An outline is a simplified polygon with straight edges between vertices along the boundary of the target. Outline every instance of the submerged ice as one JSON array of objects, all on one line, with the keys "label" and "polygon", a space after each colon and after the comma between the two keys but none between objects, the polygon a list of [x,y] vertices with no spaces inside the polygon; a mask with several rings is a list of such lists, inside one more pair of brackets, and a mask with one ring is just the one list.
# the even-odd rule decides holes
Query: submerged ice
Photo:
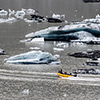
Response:
[{"label": "submerged ice", "polygon": [[5,62],[13,64],[51,64],[51,63],[55,64],[59,64],[59,60],[58,62],[59,56],[55,55],[54,56],[48,52],[36,51],[31,51],[26,53],[25,53],[10,57],[10,58],[5,59]]}]

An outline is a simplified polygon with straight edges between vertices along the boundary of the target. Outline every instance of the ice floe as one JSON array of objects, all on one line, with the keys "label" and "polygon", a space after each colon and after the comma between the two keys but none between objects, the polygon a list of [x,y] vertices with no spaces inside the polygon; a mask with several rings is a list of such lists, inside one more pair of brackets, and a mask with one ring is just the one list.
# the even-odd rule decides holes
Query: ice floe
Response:
[{"label": "ice floe", "polygon": [[53,13],[52,18],[62,19],[60,18],[65,18],[65,15],[63,14],[64,15],[54,14]]},{"label": "ice floe", "polygon": [[35,50],[40,50],[40,48],[38,47],[31,47],[28,49]]},{"label": "ice floe", "polygon": [[26,13],[22,10],[23,11],[16,11],[15,16],[16,18],[23,19]]},{"label": "ice floe", "polygon": [[29,51],[31,52],[24,53],[14,56],[11,57],[4,60],[6,63],[17,64],[51,64],[49,63],[59,64],[59,56],[58,55],[54,55],[54,56],[48,52],[36,51]]},{"label": "ice floe", "polygon": [[64,51],[64,49],[62,48],[53,48],[54,51]]},{"label": "ice floe", "polygon": [[8,15],[8,12],[3,9],[1,10],[0,11],[0,16],[2,16],[3,17]]},{"label": "ice floe", "polygon": [[0,47],[0,55],[3,55],[7,53],[2,49]]},{"label": "ice floe", "polygon": [[11,17],[6,19],[0,18],[0,23],[12,23],[17,21],[17,19],[13,17]]}]

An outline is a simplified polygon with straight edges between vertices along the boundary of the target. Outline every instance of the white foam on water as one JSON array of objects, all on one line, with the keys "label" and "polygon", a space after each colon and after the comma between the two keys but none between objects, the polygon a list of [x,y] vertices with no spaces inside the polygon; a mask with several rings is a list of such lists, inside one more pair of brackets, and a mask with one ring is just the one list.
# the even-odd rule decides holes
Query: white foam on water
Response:
[{"label": "white foam on water", "polygon": [[91,81],[95,82],[100,81],[100,78],[96,78],[86,77],[88,78],[84,77],[67,77],[69,78],[65,78],[69,80],[82,81]]}]

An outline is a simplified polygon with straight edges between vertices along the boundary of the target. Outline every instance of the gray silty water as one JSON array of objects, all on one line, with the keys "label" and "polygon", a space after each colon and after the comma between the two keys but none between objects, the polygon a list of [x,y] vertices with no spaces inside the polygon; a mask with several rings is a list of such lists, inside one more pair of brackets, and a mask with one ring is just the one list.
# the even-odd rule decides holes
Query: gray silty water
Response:
[{"label": "gray silty water", "polygon": [[[17,21],[17,22],[10,24],[5,23],[1,24],[0,25],[0,48],[4,49],[7,53],[7,55],[0,55],[0,99],[3,100],[99,100],[100,96],[99,94],[100,92],[100,82],[94,81],[95,82],[90,81],[86,81],[66,80],[60,80],[57,76],[56,72],[57,73],[58,69],[63,68],[64,71],[72,72],[73,69],[82,68],[99,68],[100,66],[84,66],[83,63],[88,59],[83,59],[71,57],[70,58],[67,54],[70,52],[83,51],[89,49],[100,49],[100,45],[86,45],[80,44],[82,45],[76,45],[68,44],[64,49],[64,51],[60,52],[56,52],[52,49],[57,46],[55,45],[59,42],[46,42],[43,44],[28,43],[24,44],[19,42],[20,40],[24,39],[26,34],[40,30],[48,27],[51,26],[62,25],[60,24],[38,23],[32,23],[30,24],[23,21]],[[82,20],[82,19],[95,17],[95,15],[99,13],[100,8],[100,4],[99,3],[91,4],[93,3],[86,4],[81,0],[50,0],[11,0],[3,1],[5,0],[0,0],[0,7],[6,9],[4,10],[12,9],[17,10],[21,10],[21,8],[32,8],[39,11],[41,15],[47,16],[45,15],[51,16],[53,13],[64,14],[66,15],[66,20],[72,21],[73,20]],[[14,64],[10,65],[4,63],[4,59],[8,57],[12,56],[29,51],[29,47],[34,47],[37,46],[41,48],[41,50],[47,51],[53,54],[58,54],[60,55],[61,65],[12,65]],[[26,92],[23,90],[27,90]]]},{"label": "gray silty water", "polygon": [[[28,82],[18,81],[0,80],[0,86],[3,88],[0,88],[0,91],[5,94],[1,95],[0,94],[0,99],[3,100],[85,100],[83,99],[88,100],[99,100],[100,96],[99,94],[100,90],[98,86],[88,86],[72,84],[67,84],[67,82],[65,81],[40,81]],[[25,89],[29,91],[27,93],[23,92]]]}]

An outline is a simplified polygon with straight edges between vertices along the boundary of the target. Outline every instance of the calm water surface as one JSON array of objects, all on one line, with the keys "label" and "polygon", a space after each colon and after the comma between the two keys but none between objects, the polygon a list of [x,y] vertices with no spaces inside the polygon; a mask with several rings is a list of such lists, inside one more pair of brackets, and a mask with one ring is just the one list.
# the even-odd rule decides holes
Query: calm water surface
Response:
[{"label": "calm water surface", "polygon": [[[44,42],[43,44],[35,43],[28,43],[24,44],[19,42],[20,40],[25,39],[25,35],[31,32],[34,32],[48,27],[51,26],[62,25],[60,24],[38,23],[40,24],[34,23],[29,24],[22,21],[18,21],[16,22],[11,24],[3,23],[5,24],[0,24],[0,48],[4,49],[7,53],[7,55],[0,55],[0,99],[3,100],[56,100],[99,100],[100,96],[99,94],[100,92],[99,86],[100,88],[100,82],[79,81],[61,80],[57,77],[56,72],[57,72],[59,68],[64,68],[62,69],[71,73],[73,69],[82,68],[99,68],[100,66],[96,67],[97,66],[92,67],[82,65],[88,59],[83,59],[71,57],[70,58],[67,54],[70,52],[83,51],[89,49],[100,49],[100,46],[87,45],[79,44],[81,45],[71,44],[66,44],[64,51],[55,52],[53,49],[59,42]],[[72,21],[95,17],[95,15],[99,13],[100,9],[100,5],[99,3],[91,4],[93,3],[86,4],[84,3],[80,0],[49,0],[18,0],[8,0],[5,2],[4,0],[0,0],[0,7],[5,9],[6,10],[10,9],[19,10],[22,8],[32,8],[39,11],[41,15],[45,15],[51,16],[53,13],[64,14],[66,15],[66,20]],[[4,63],[4,59],[8,57],[22,53],[29,51],[29,47],[35,47],[37,46],[41,48],[41,50],[47,51],[53,54],[59,54],[60,56],[61,64],[59,65],[9,65]]]}]

